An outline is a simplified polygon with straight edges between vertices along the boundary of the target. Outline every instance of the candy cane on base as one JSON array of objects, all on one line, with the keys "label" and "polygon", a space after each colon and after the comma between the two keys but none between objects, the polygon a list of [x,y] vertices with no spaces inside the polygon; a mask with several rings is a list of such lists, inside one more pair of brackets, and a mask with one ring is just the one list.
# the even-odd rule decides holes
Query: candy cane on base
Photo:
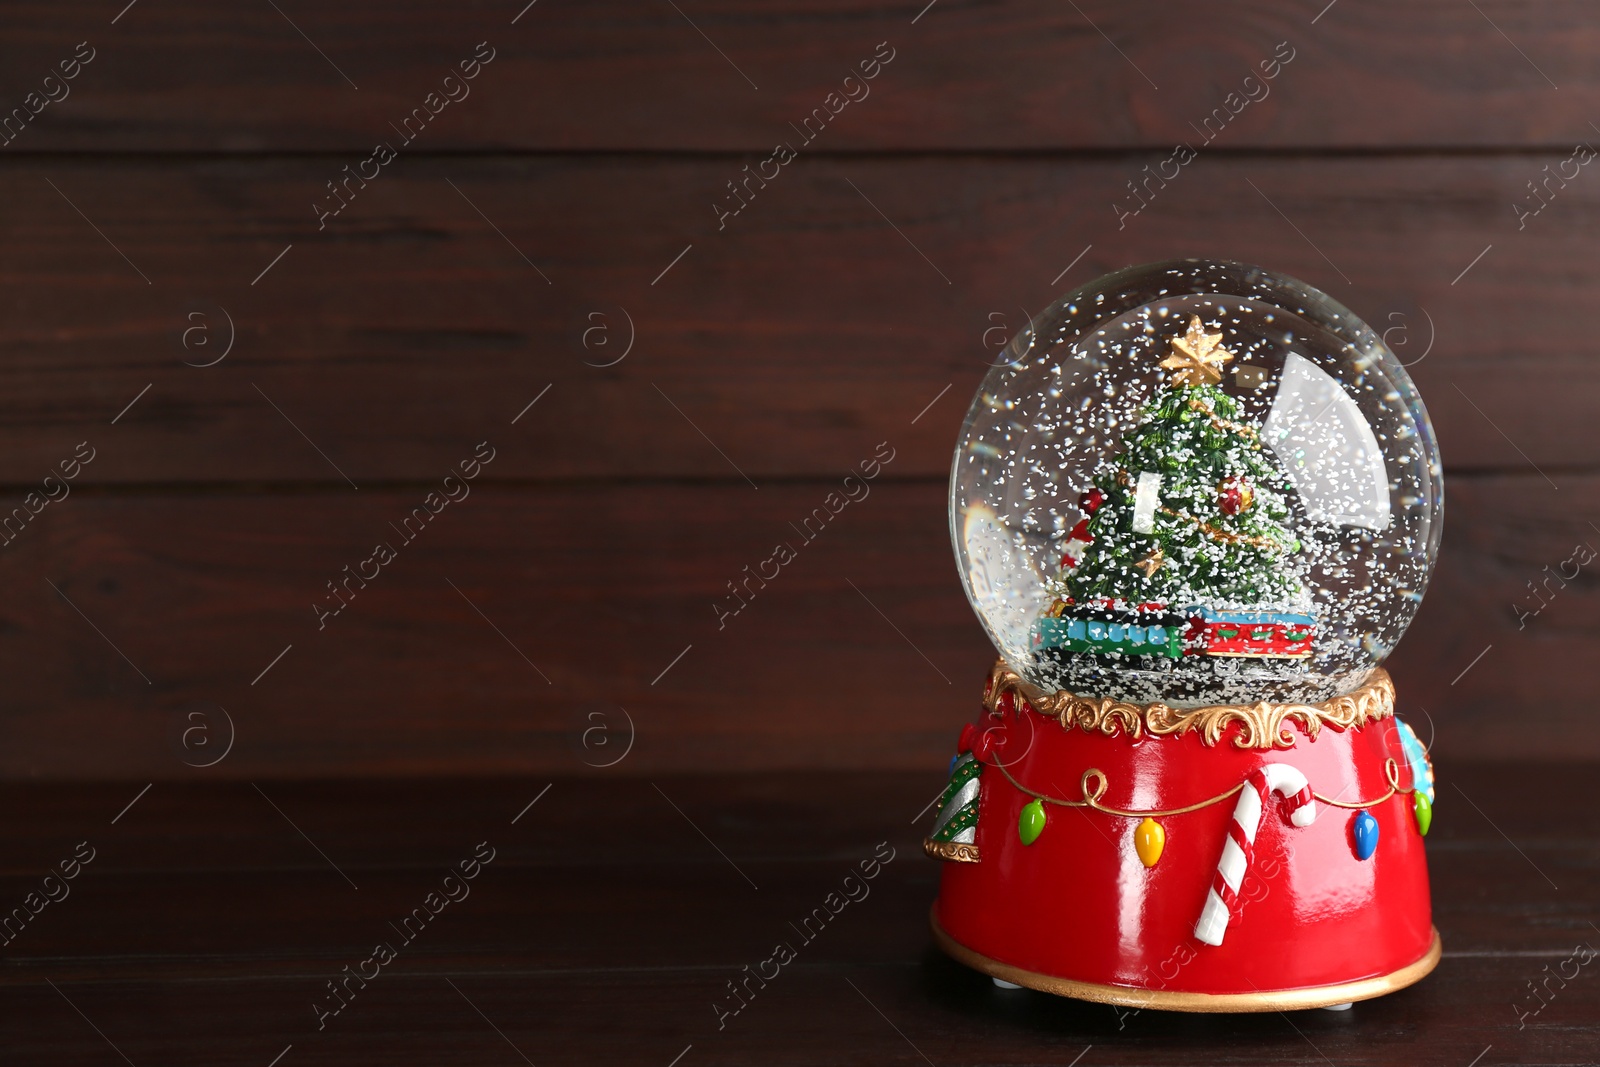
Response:
[{"label": "candy cane on base", "polygon": [[1283,763],[1269,763],[1252,772],[1236,803],[1213,883],[1194,931],[1197,940],[1215,946],[1221,944],[1243,877],[1251,862],[1254,841],[1268,793],[1276,793],[1283,798],[1283,812],[1295,826],[1308,826],[1316,816],[1316,808],[1307,779],[1298,769]]}]

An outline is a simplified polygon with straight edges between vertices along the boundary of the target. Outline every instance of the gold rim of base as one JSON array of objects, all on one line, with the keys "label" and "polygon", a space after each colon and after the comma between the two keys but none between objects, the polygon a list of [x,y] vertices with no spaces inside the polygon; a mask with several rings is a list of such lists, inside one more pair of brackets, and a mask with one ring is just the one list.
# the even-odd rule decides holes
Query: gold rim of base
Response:
[{"label": "gold rim of base", "polygon": [[938,947],[957,961],[977,971],[1009,983],[1065,997],[1120,1006],[1191,1012],[1255,1012],[1320,1008],[1374,998],[1410,986],[1429,974],[1438,964],[1443,946],[1437,929],[1433,927],[1430,947],[1420,959],[1390,974],[1332,985],[1250,993],[1212,994],[1100,984],[1042,974],[991,959],[955,941],[940,925],[935,909],[930,909],[930,926]]},{"label": "gold rim of base", "polygon": [[980,861],[980,854],[976,844],[950,841],[940,841],[930,837],[924,839],[923,846],[925,854],[931,858],[949,862],[962,862],[975,863]]}]

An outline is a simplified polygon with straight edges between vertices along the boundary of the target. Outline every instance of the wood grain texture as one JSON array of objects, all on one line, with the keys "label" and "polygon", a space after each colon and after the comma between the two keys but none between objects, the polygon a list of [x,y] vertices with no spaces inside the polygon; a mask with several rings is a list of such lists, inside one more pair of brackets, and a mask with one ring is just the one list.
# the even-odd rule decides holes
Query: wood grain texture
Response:
[{"label": "wood grain texture", "polygon": [[[574,773],[619,759],[630,774],[714,767],[939,767],[976,706],[993,653],[962,593],[947,541],[942,482],[878,483],[807,542],[796,529],[834,486],[822,482],[562,488],[479,485],[406,544],[394,529],[428,489],[220,494],[81,494],[49,507],[0,557],[6,588],[0,666],[8,680],[7,712],[0,724],[0,774],[10,777],[237,778],[383,774]],[[1444,757],[1600,758],[1590,707],[1571,695],[1600,685],[1592,648],[1597,622],[1592,565],[1564,588],[1543,585],[1549,608],[1518,620],[1538,604],[1527,583],[1544,583],[1581,541],[1600,547],[1600,536],[1583,518],[1600,504],[1600,480],[1564,477],[1557,492],[1535,476],[1457,478],[1442,564],[1418,620],[1391,661],[1403,713]],[[326,586],[369,557],[380,540],[399,554],[322,629],[312,604],[337,605]],[[728,591],[783,541],[798,554],[741,612]],[[230,717],[238,740],[225,759],[201,773],[188,767],[220,757]],[[529,444],[513,437],[501,444],[505,457]]]},{"label": "wood grain texture", "polygon": [[[614,1062],[687,1063],[939,1063],[1069,1062],[1092,1043],[1095,1062],[1271,1064],[1469,1062],[1491,1045],[1504,1062],[1582,1063],[1596,1045],[1600,988],[1586,967],[1520,1027],[1517,1010],[1534,1004],[1527,985],[1597,937],[1590,925],[1600,827],[1576,777],[1528,790],[1536,764],[1441,765],[1441,806],[1427,846],[1445,958],[1422,984],[1339,1015],[1323,1012],[1212,1017],[1116,1010],[1025,993],[1007,993],[933,952],[925,923],[938,866],[920,855],[917,810],[940,785],[939,772],[677,777],[588,781],[509,780],[158,785],[110,826],[138,786],[5,786],[0,803],[13,830],[0,879],[0,900],[22,899],[45,869],[86,839],[97,851],[64,900],[51,904],[7,947],[0,1041],[21,1063],[117,1063],[111,1043],[134,1063],[268,1062],[292,1044],[284,1063],[417,1062]],[[712,1003],[744,964],[758,960],[882,841],[895,851],[862,900],[850,905],[747,1007],[719,1030]],[[479,841],[496,850],[463,899],[449,906],[320,1032],[311,1006],[327,980],[360,961]]]},{"label": "wood grain texture", "polygon": [[[1585,171],[1520,221],[1514,207],[1589,127],[1582,103],[1595,31],[1576,4],[1416,6],[1201,4],[1182,17],[1111,4],[861,7],[812,0],[782,9],[640,3],[201,7],[184,0],[94,13],[29,2],[0,11],[0,101],[20,102],[86,38],[95,57],[0,153],[0,518],[85,441],[95,461],[1,552],[0,658],[12,687],[0,728],[0,775],[74,778],[574,771],[611,758],[632,715],[631,769],[929,766],[967,715],[991,653],[952,574],[942,483],[962,414],[1002,339],[1055,298],[1111,268],[1183,255],[1246,259],[1305,277],[1384,331],[1427,397],[1451,480],[1445,554],[1433,595],[1392,666],[1442,754],[1600,757],[1600,728],[1570,695],[1592,684],[1593,584],[1584,572],[1529,619],[1533,588],[1593,531],[1599,380],[1588,309],[1600,188]],[[881,441],[896,452],[881,481],[723,630],[713,604]],[[311,605],[484,440],[498,452],[475,485],[322,631]],[[885,39],[895,59],[735,216],[713,208],[734,181]],[[1209,115],[1285,39],[1295,59],[1146,205],[1128,188]],[[393,127],[485,39],[495,60],[411,142]],[[374,178],[329,190],[383,138],[401,150]],[[214,768],[192,769],[219,752],[228,715],[239,741]]]},{"label": "wood grain texture", "polygon": [[1171,144],[1196,137],[1195,129],[1286,41],[1294,56],[1262,97],[1229,121],[1223,139],[1229,147],[1566,146],[1588,135],[1598,32],[1585,5],[1570,0],[1527,7],[1498,0],[1476,6],[1440,0],[1404,5],[1239,2],[1186,4],[1182,18],[1152,4],[1014,2],[976,5],[947,0],[864,7],[835,0],[811,0],[774,9],[722,2],[670,5],[634,0],[524,6],[519,0],[443,5],[416,0],[380,5],[216,5],[187,1],[138,5],[109,26],[111,14],[35,2],[8,5],[0,23],[0,102],[15,107],[86,37],[98,53],[61,104],[50,104],[6,151],[226,151],[367,150],[484,40],[498,53],[461,103],[448,105],[426,135],[436,149],[771,149],[885,41],[896,58],[826,130],[830,150],[1035,149]]},{"label": "wood grain texture", "polygon": [[1592,466],[1600,429],[1590,416],[1600,392],[1589,306],[1590,230],[1600,214],[1600,182],[1576,181],[1519,232],[1510,201],[1543,159],[1198,159],[1121,230],[1112,204],[1147,160],[940,159],[797,160],[719,233],[709,204],[737,168],[733,160],[400,158],[319,233],[310,204],[345,158],[258,162],[25,163],[0,170],[0,193],[13,208],[0,223],[8,349],[0,374],[0,482],[33,484],[83,439],[101,448],[88,483],[226,483],[432,480],[551,387],[517,427],[530,440],[488,472],[493,479],[708,478],[736,481],[842,473],[890,434],[901,451],[894,475],[943,476],[962,415],[999,342],[1055,298],[1109,269],[1163,258],[1209,256],[1269,264],[1321,287],[1386,333],[1420,383],[1450,469],[1549,473]]}]

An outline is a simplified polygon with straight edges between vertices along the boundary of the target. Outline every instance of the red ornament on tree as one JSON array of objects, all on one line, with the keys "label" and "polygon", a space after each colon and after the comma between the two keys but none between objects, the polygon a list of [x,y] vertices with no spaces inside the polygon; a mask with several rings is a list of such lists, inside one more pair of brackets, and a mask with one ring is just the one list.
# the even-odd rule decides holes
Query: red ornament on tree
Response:
[{"label": "red ornament on tree", "polygon": [[1068,570],[1075,568],[1084,551],[1095,540],[1088,530],[1088,519],[1081,519],[1069,534],[1069,539],[1063,547],[1063,555],[1061,561],[1061,567]]},{"label": "red ornament on tree", "polygon": [[1218,487],[1218,506],[1223,513],[1232,516],[1247,510],[1253,502],[1254,491],[1248,480],[1236,475],[1223,480]]},{"label": "red ornament on tree", "polygon": [[1081,509],[1089,515],[1093,515],[1103,503],[1105,498],[1104,493],[1098,488],[1091,488],[1080,496],[1079,504]]}]

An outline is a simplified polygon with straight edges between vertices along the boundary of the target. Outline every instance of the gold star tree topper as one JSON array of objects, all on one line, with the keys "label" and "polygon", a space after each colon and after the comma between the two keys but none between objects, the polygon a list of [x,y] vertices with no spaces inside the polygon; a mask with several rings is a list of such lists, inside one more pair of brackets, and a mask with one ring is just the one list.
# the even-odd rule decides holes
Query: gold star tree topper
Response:
[{"label": "gold star tree topper", "polygon": [[1198,315],[1191,317],[1185,336],[1172,339],[1171,354],[1159,366],[1175,371],[1172,382],[1174,386],[1215,384],[1221,382],[1221,366],[1233,357],[1234,353],[1220,346],[1223,333],[1206,333]]}]

